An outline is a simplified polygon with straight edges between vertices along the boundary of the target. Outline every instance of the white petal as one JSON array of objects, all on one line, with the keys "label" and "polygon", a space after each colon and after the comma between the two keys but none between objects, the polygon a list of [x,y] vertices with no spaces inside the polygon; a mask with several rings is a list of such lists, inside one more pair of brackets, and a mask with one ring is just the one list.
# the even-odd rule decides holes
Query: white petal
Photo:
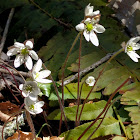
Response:
[{"label": "white petal", "polygon": [[36,107],[40,108],[44,106],[44,101],[40,101],[36,103],[35,106],[38,106]]},{"label": "white petal", "polygon": [[99,45],[99,41],[95,33],[93,32],[95,31],[91,31],[90,34],[90,41],[91,41],[93,45],[98,46]]},{"label": "white petal", "polygon": [[25,46],[31,49],[33,48],[33,43],[32,42],[28,40],[25,44]]},{"label": "white petal", "polygon": [[83,33],[84,36],[87,41],[89,42],[90,35],[91,34],[87,33],[86,29]]},{"label": "white petal", "polygon": [[30,94],[26,92],[26,93],[22,91],[22,95],[25,97],[28,97],[29,95]]},{"label": "white petal", "polygon": [[135,62],[138,62],[138,58],[140,58],[140,56],[136,53],[132,51],[131,52],[127,52],[127,53],[131,59]]},{"label": "white petal", "polygon": [[85,16],[91,16],[92,12],[93,14],[93,8],[95,7],[91,6],[90,7],[90,3],[86,6],[85,11]]},{"label": "white petal", "polygon": [[38,96],[33,94],[29,94],[29,98],[33,101],[37,101],[38,97]]},{"label": "white petal", "polygon": [[38,56],[36,52],[32,50],[30,52],[29,50],[29,54],[34,60],[38,60]]},{"label": "white petal", "polygon": [[97,10],[93,12],[92,15],[93,16],[100,14],[100,12],[101,11]]},{"label": "white petal", "polygon": [[129,43],[133,42],[136,43],[140,40],[140,36],[135,37],[131,38],[128,42]]},{"label": "white petal", "polygon": [[139,50],[140,48],[140,44],[138,42],[133,48],[133,50]]},{"label": "white petal", "polygon": [[49,70],[42,70],[44,71],[40,71],[39,74],[39,78],[44,78],[48,77],[51,73],[51,71]]},{"label": "white petal", "polygon": [[93,27],[95,27],[93,30],[98,33],[102,33],[106,30],[105,29],[102,25],[98,24],[97,24]]},{"label": "white petal", "polygon": [[24,56],[22,55],[17,55],[14,61],[14,64],[15,68],[16,68],[23,64],[24,62]]},{"label": "white petal", "polygon": [[52,80],[44,79],[37,78],[36,81],[40,83],[52,83]]},{"label": "white petal", "polygon": [[22,48],[25,47],[23,43],[16,42],[15,41],[14,46],[18,48]]},{"label": "white petal", "polygon": [[36,73],[40,71],[42,67],[42,60],[40,58],[34,66],[32,71],[34,72],[32,73]]},{"label": "white petal", "polygon": [[20,84],[19,87],[20,90],[23,90],[23,84]]},{"label": "white petal", "polygon": [[25,63],[26,67],[30,70],[32,69],[33,63],[31,58],[28,54],[25,59]]},{"label": "white petal", "polygon": [[18,53],[20,49],[18,48],[14,48],[10,49],[7,53],[8,56],[12,56]]},{"label": "white petal", "polygon": [[86,24],[90,23],[92,21],[90,20],[92,19],[88,18],[83,22]]},{"label": "white petal", "polygon": [[86,28],[85,27],[84,23],[81,23],[77,25],[76,28],[77,31],[82,31]]},{"label": "white petal", "polygon": [[44,109],[40,108],[36,109],[38,110],[34,110],[35,112],[35,114],[39,114],[44,111],[42,110]]}]

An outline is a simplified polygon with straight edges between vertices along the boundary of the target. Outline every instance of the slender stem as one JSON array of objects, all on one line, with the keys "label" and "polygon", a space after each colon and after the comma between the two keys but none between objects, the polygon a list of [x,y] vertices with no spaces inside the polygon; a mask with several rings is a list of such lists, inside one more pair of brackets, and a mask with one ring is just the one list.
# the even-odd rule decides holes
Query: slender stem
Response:
[{"label": "slender stem", "polygon": [[77,121],[78,115],[79,106],[80,100],[80,96],[79,92],[80,88],[80,70],[81,60],[81,56],[82,42],[82,38],[83,34],[81,32],[80,41],[79,52],[79,56],[78,69],[78,83],[77,87],[78,85],[77,90],[77,103],[78,107],[77,105],[76,118],[75,125],[78,126],[79,125]]},{"label": "slender stem", "polygon": [[127,135],[125,127],[120,117],[120,115],[119,115],[115,106],[113,106],[114,111],[118,119],[124,133],[127,138]]},{"label": "slender stem", "polygon": [[[64,111],[63,105],[60,98],[58,91],[58,89],[55,82],[54,81],[51,75],[49,76],[52,81],[54,87],[57,95],[60,108],[61,111],[64,117],[64,121],[67,129],[68,131],[68,126],[66,117]],[[45,65],[43,63],[43,67],[46,69],[47,69]]]},{"label": "slender stem", "polygon": [[30,113],[26,110],[25,111],[26,116],[27,120],[27,121],[29,125],[33,135],[33,139],[37,140],[34,126]]},{"label": "slender stem", "polygon": [[103,110],[93,122],[87,127],[77,140],[80,140],[83,136],[88,130],[88,129],[92,127],[100,117],[105,111],[111,101],[120,88],[121,88],[132,78],[130,77],[124,81],[113,93],[110,97],[108,101]]},{"label": "slender stem", "polygon": [[96,80],[94,85],[92,87],[89,93],[83,103],[79,116],[78,121],[80,121],[80,118],[85,104],[87,100],[94,88],[101,75],[102,75],[104,70],[106,67],[110,62],[110,61],[123,51],[124,49],[123,48],[121,49],[117,52],[108,60],[103,68],[100,72]]},{"label": "slender stem", "polygon": [[62,82],[62,104],[64,101],[63,102],[64,97],[64,74],[66,66],[69,56],[77,41],[81,33],[82,32],[79,32],[74,41],[68,53],[63,66],[62,69],[62,78],[61,76]]},{"label": "slender stem", "polygon": [[90,139],[92,136],[98,129],[102,123],[105,118],[106,115],[111,105],[115,103],[119,98],[120,100],[120,97],[118,97],[112,101],[113,102],[109,104],[107,108],[101,121],[94,131],[92,133],[88,138],[87,140],[91,140]]},{"label": "slender stem", "polygon": [[[48,130],[50,134],[51,137],[52,135],[50,128],[49,129],[50,125],[48,123],[47,118],[46,120],[47,116],[46,118],[47,115],[45,111],[43,111],[43,115],[47,125]],[[38,133],[38,135],[39,135],[39,134]]]},{"label": "slender stem", "polygon": [[[62,67],[62,78],[61,76],[62,82],[62,103],[64,106],[64,74],[66,66],[69,56],[75,45],[81,33],[82,32],[78,33],[78,34],[75,39],[67,55],[63,66]],[[61,111],[61,116],[59,124],[59,135],[61,133],[62,119],[62,113]]]}]

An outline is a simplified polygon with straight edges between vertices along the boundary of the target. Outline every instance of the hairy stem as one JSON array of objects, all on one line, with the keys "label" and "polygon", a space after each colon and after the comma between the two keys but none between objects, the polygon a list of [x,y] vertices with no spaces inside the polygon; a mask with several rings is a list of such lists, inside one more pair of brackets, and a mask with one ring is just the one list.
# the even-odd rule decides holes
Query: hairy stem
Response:
[{"label": "hairy stem", "polygon": [[108,101],[103,110],[94,121],[90,124],[80,136],[77,140],[80,140],[83,136],[88,130],[89,129],[93,126],[100,117],[105,111],[108,106],[113,98],[120,88],[121,88],[132,78],[130,77],[124,81],[113,93],[110,97]]},{"label": "hairy stem", "polygon": [[84,106],[87,101],[87,100],[95,86],[97,82],[103,73],[103,72],[106,67],[110,62],[110,61],[123,51],[123,49],[121,49],[113,55],[106,63],[102,70],[100,72],[96,80],[94,85],[92,87],[86,98],[83,103],[80,113],[78,120],[79,121],[80,121],[80,117],[81,117]]}]

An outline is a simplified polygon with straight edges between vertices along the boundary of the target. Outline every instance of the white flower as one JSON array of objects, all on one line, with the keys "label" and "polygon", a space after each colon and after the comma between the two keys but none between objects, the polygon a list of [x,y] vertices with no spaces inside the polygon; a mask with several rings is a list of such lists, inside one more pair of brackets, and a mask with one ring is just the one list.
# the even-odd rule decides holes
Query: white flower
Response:
[{"label": "white flower", "polygon": [[86,82],[89,86],[93,86],[95,83],[95,78],[92,76],[88,76],[87,80],[86,78]]},{"label": "white flower", "polygon": [[28,97],[32,100],[34,101],[37,100],[38,94],[40,93],[40,89],[38,87],[36,82],[32,81],[29,81],[25,82],[25,84],[20,84],[19,89],[22,90],[22,94],[24,97]]},{"label": "white flower", "polygon": [[51,71],[49,70],[44,70],[40,71],[42,68],[42,61],[40,58],[34,66],[32,70],[32,74],[33,78],[36,82],[45,83],[51,83],[52,81],[53,80],[43,79],[47,77],[51,74]]},{"label": "white flower", "polygon": [[101,13],[100,12],[99,10],[93,12],[93,8],[95,7],[91,6],[90,7],[90,3],[86,6],[85,11],[85,16],[95,16]]},{"label": "white flower", "polygon": [[139,49],[140,49],[140,44],[138,43],[136,43],[140,40],[140,36],[136,37],[134,37],[129,40],[126,45],[125,49],[125,53],[127,53],[131,59],[135,62],[138,62],[138,58],[140,58],[140,57],[135,51]]},{"label": "white flower", "polygon": [[14,64],[15,68],[16,68],[23,64],[24,62],[26,66],[30,71],[32,69],[33,63],[31,57],[35,60],[38,60],[38,56],[35,51],[31,50],[33,47],[33,43],[29,40],[25,42],[25,46],[23,43],[15,42],[14,44],[14,48],[10,49],[7,53],[8,57],[9,56],[17,55],[14,61]]},{"label": "white flower", "polygon": [[81,23],[76,26],[76,30],[81,31],[83,31],[83,34],[85,38],[88,42],[91,41],[93,45],[98,46],[99,44],[99,42],[96,33],[95,35],[95,31],[97,33],[103,33],[105,30],[105,28],[101,25],[97,23],[99,21],[93,18],[91,19],[92,18],[88,18],[83,22],[85,23]]},{"label": "white flower", "polygon": [[40,113],[44,110],[40,107],[43,107],[44,103],[44,101],[40,101],[36,100],[38,101],[33,101],[28,97],[27,96],[24,100],[25,108],[29,113],[35,115]]}]

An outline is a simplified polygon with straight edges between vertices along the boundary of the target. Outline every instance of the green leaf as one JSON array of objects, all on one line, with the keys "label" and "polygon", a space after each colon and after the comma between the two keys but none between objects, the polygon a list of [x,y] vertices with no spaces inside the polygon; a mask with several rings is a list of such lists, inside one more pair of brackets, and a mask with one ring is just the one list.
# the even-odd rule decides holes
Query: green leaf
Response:
[{"label": "green leaf", "polygon": [[51,85],[53,84],[50,84],[38,83],[38,86],[43,94],[44,95],[48,97],[49,97],[51,90]]},{"label": "green leaf", "polygon": [[116,136],[111,140],[127,140],[127,138],[120,136]]},{"label": "green leaf", "polygon": [[[77,87],[78,89],[77,83],[71,83],[67,85],[64,87],[64,94],[66,95],[71,94],[76,100],[77,98]],[[83,86],[82,85],[82,83],[80,83],[80,87],[81,89],[81,85],[82,86],[81,98],[81,99],[85,99],[90,91],[92,87],[91,87],[84,83]],[[101,97],[101,93],[99,92],[94,92],[92,91],[88,99],[100,99]]]},{"label": "green leaf", "polygon": [[[119,66],[120,67],[116,67],[108,70],[103,73],[97,83],[94,88],[94,91],[98,91],[106,87],[110,84],[112,83],[117,79],[121,77],[122,82],[123,81],[127,80],[126,79],[126,77],[127,76],[130,77],[128,76],[132,75],[125,67]],[[120,82],[118,79],[118,83],[115,84],[119,85],[120,83]],[[107,89],[110,90],[112,92],[114,88],[112,89]],[[127,75],[124,77],[121,76],[125,75]],[[111,85],[110,88],[112,88]]]},{"label": "green leaf", "polygon": [[114,80],[106,86],[103,92],[104,95],[108,95],[112,94],[115,90],[116,89],[128,78],[129,78],[129,77],[128,73],[127,75],[123,75],[118,78]]},{"label": "green leaf", "polygon": [[[121,133],[119,123],[115,118],[111,117],[106,117],[108,118],[105,118],[103,122],[99,128],[91,138],[92,139],[96,138],[100,136],[113,135],[111,134],[121,135]],[[78,139],[78,138],[82,133],[92,122],[88,122],[90,123],[86,123],[77,127],[73,129],[63,133],[60,135],[61,137],[64,136],[66,140],[71,140],[76,139],[74,140]],[[88,138],[89,136],[95,129],[98,125],[100,121],[99,119],[84,135],[81,139],[82,140],[84,140]]]},{"label": "green leaf", "polygon": [[121,104],[128,105],[137,105],[140,100],[140,94],[139,96],[140,87],[140,83],[138,82],[134,82],[136,83],[133,83],[129,85],[122,88],[119,92],[124,94],[122,95],[121,99]]},{"label": "green leaf", "polygon": [[[101,113],[105,106],[107,102],[103,100],[101,101],[100,101],[90,104],[86,103],[82,112],[81,119],[82,120],[90,120],[94,119]],[[70,107],[65,107],[64,110],[65,114],[67,119],[71,121],[75,121],[76,116],[77,104],[76,106]],[[54,111],[48,115],[48,120],[60,120],[61,113],[60,109],[58,109]],[[109,108],[108,112],[106,116],[106,117],[108,116],[112,116],[113,111],[112,108]],[[79,112],[80,112],[82,105],[80,105],[79,108]]]}]

